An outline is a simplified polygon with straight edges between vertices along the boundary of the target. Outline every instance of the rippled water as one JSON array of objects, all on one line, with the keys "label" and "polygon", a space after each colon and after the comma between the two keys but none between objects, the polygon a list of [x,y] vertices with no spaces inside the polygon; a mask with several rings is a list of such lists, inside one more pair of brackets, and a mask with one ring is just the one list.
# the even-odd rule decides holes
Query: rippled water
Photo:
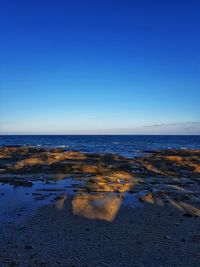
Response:
[{"label": "rippled water", "polygon": [[67,150],[77,150],[88,153],[118,153],[125,156],[134,156],[139,154],[145,150],[166,149],[182,149],[187,148],[196,149],[200,149],[200,136],[162,136],[156,135],[152,136],[132,135],[104,135],[100,136],[96,135],[70,135],[48,135],[35,135],[17,136],[0,136],[0,146],[11,145],[26,145],[46,147],[59,147],[63,148]]}]

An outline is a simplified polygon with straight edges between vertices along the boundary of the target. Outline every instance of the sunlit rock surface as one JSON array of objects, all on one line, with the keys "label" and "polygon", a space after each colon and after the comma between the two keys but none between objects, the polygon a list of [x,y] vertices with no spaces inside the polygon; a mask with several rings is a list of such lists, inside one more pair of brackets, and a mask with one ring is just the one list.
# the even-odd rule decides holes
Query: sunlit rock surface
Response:
[{"label": "sunlit rock surface", "polygon": [[[31,147],[5,147],[0,149],[0,223],[1,229],[0,252],[0,266],[56,266],[120,266],[176,266],[198,266],[199,240],[198,234],[200,214],[200,150],[177,150],[155,151],[136,158],[128,158],[111,154],[86,154],[75,151],[65,151],[61,149],[43,149]],[[189,258],[191,254],[196,256]]]}]

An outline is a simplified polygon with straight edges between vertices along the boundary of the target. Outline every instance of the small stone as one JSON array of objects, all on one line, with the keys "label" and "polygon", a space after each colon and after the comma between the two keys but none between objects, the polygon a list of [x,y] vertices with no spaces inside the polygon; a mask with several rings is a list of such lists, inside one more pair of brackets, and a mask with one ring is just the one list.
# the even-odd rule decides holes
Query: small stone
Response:
[{"label": "small stone", "polygon": [[144,194],[139,195],[139,200],[143,202],[153,203],[154,201],[153,194],[152,193],[148,191],[149,192],[142,193]]}]

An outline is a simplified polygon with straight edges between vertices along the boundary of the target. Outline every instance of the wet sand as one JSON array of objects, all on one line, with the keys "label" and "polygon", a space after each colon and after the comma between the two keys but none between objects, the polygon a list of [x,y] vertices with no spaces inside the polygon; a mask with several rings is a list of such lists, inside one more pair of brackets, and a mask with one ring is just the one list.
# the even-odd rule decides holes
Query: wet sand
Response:
[{"label": "wet sand", "polygon": [[[28,147],[6,147],[0,149],[0,200],[4,205],[4,209],[1,213],[0,266],[64,266],[175,266],[199,266],[200,256],[200,150],[174,150],[147,152],[141,157],[131,159],[115,155],[84,154],[76,151],[67,152],[60,149],[51,150]],[[14,199],[15,204],[10,200],[11,209],[7,215],[5,207],[9,197]],[[21,202],[15,195],[25,195]]]}]

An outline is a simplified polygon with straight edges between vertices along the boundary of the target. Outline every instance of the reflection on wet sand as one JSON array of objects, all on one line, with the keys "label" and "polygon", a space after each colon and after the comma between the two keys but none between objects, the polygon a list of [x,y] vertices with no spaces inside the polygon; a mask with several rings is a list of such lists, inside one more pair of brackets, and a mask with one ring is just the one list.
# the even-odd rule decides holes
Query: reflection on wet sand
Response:
[{"label": "reflection on wet sand", "polygon": [[[104,177],[101,176],[91,177],[89,179],[85,179],[83,187],[77,188],[77,194],[73,197],[72,202],[72,207],[74,215],[79,215],[91,219],[97,219],[109,221],[113,221],[117,214],[121,205],[125,192],[129,190],[132,187],[131,176],[124,173],[120,176],[118,172],[118,179],[114,176]],[[62,210],[64,207],[64,203],[67,195],[61,195],[56,201],[55,205],[58,210]]]},{"label": "reflection on wet sand", "polygon": [[[72,207],[74,215],[77,215],[89,218],[90,219],[99,219],[109,221],[113,221],[118,213],[124,197],[124,193],[131,189],[134,183],[133,177],[129,174],[125,172],[113,172],[113,174],[106,177],[98,175],[91,177],[83,179],[84,182],[82,186],[76,188],[76,194],[72,200]],[[64,208],[64,203],[67,196],[61,196],[56,202],[56,208],[60,210]]]},{"label": "reflection on wet sand", "polygon": [[59,196],[56,198],[55,206],[58,210],[62,210],[64,207],[65,200],[67,199],[67,195],[65,194],[63,194]]},{"label": "reflection on wet sand", "polygon": [[96,194],[92,194],[84,193],[85,194],[77,195],[75,196],[72,201],[73,212],[75,215],[79,215],[91,219],[99,219],[109,221],[113,221],[115,217],[117,214],[122,202],[122,198],[121,197],[116,195]]},{"label": "reflection on wet sand", "polygon": [[84,192],[80,193],[82,194],[77,195],[73,198],[72,202],[73,214],[81,216],[86,217],[90,219],[99,219],[109,221],[113,221],[115,218],[119,210],[122,203],[123,198],[126,191],[130,190],[133,185],[132,179],[131,175],[125,172],[118,172],[110,176],[104,177],[99,175],[93,178],[91,178],[85,183],[85,187],[87,191],[92,193]]}]

